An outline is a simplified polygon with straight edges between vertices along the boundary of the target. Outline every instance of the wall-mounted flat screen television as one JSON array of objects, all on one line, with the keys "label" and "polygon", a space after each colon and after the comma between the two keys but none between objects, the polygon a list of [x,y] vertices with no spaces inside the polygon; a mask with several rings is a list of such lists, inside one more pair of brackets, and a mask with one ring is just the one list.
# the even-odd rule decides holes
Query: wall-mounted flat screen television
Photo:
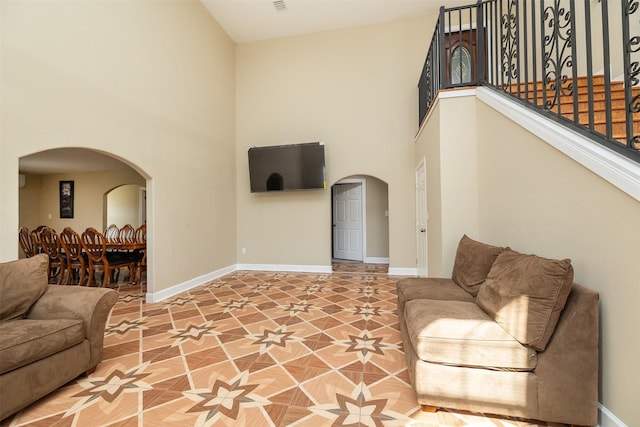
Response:
[{"label": "wall-mounted flat screen television", "polygon": [[253,147],[248,150],[250,185],[252,193],[261,192],[320,189],[326,189],[325,164],[325,158],[324,143],[320,142],[261,147]]}]

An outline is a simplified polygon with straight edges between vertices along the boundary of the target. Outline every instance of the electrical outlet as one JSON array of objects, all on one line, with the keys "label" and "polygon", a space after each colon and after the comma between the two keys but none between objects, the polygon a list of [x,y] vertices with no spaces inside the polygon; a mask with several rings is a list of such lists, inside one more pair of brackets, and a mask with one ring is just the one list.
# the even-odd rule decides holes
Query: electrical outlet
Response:
[{"label": "electrical outlet", "polygon": [[246,254],[247,253],[247,249],[246,248],[242,248],[241,251],[242,254]]}]

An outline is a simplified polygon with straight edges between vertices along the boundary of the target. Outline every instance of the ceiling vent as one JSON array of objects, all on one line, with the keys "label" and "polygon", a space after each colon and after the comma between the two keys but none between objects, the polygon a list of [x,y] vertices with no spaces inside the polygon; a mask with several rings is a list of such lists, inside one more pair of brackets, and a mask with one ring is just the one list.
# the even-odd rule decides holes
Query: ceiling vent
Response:
[{"label": "ceiling vent", "polygon": [[278,12],[282,12],[287,10],[287,7],[284,1],[285,0],[274,0],[273,3],[274,6]]}]

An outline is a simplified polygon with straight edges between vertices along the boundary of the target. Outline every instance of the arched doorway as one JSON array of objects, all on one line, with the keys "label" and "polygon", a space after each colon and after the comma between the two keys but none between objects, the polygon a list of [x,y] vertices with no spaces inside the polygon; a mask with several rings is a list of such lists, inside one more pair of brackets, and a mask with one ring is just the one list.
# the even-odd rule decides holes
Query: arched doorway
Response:
[{"label": "arched doorway", "polygon": [[125,184],[116,187],[108,191],[105,195],[105,201],[103,209],[104,220],[103,221],[103,229],[109,225],[114,224],[118,225],[131,224],[135,229],[146,223],[146,188],[136,184]]},{"label": "arched doorway", "polygon": [[387,183],[377,178],[366,175],[354,175],[339,180],[332,187],[332,265],[334,271],[355,271],[384,272],[388,271],[389,257],[389,231],[388,188]]},{"label": "arched doorway", "polygon": [[[19,226],[24,226],[31,230],[40,225],[46,225],[60,232],[66,227],[70,227],[80,234],[88,227],[94,227],[102,232],[106,226],[107,199],[106,194],[115,188],[135,188],[138,193],[145,188],[150,177],[145,175],[140,169],[111,154],[83,148],[60,148],[40,152],[21,157],[19,161]],[[61,215],[60,204],[60,182],[72,182],[73,193],[71,198],[73,205],[73,215]],[[134,208],[137,213],[140,209],[139,195]],[[145,216],[149,201],[143,201]],[[138,213],[132,224],[139,225]],[[153,262],[150,256],[148,264]]]}]

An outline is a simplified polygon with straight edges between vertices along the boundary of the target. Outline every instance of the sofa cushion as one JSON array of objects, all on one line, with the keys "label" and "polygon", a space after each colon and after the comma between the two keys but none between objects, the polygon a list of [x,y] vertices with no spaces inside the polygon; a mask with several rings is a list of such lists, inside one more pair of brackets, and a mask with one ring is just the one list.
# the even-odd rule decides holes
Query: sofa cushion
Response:
[{"label": "sofa cushion", "polygon": [[413,277],[401,279],[396,283],[396,287],[398,298],[398,314],[403,313],[405,302],[416,299],[453,300],[473,302],[474,300],[473,296],[466,292],[451,279],[443,278],[418,278]]},{"label": "sofa cushion", "polygon": [[478,293],[477,302],[491,317],[520,342],[540,351],[544,350],[555,328],[561,312],[564,307],[573,283],[573,270],[570,259],[556,260],[523,254],[509,250],[500,254],[495,261],[485,282]]},{"label": "sofa cushion", "polygon": [[21,318],[25,316],[29,309],[46,290],[48,283],[48,257],[45,253],[33,257],[5,263],[0,263],[0,322]]},{"label": "sofa cushion", "polygon": [[453,267],[452,278],[456,283],[468,292],[475,297],[478,292],[480,287],[484,282],[497,256],[507,248],[494,246],[479,242],[469,238],[465,233],[459,242]]},{"label": "sofa cushion", "polygon": [[410,341],[418,357],[426,362],[471,367],[479,367],[502,370],[531,371],[537,366],[537,352],[519,343],[473,302],[452,301],[418,300],[407,301],[405,308],[405,320]]},{"label": "sofa cushion", "polygon": [[44,358],[80,343],[84,340],[83,320],[75,319],[40,320],[26,319],[18,319],[18,320],[0,323],[0,374],[4,373]]}]

